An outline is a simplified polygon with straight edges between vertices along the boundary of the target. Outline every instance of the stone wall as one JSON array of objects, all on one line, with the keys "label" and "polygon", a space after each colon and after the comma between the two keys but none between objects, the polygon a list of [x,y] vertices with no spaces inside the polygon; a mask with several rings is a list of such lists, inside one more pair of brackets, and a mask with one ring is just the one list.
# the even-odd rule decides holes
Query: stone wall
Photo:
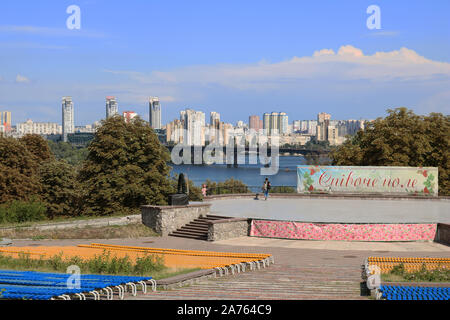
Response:
[{"label": "stone wall", "polygon": [[435,241],[446,245],[450,246],[450,224],[448,224],[438,223],[437,227],[437,231]]},{"label": "stone wall", "polygon": [[185,206],[153,206],[149,205],[143,206],[141,208],[142,223],[148,227],[152,228],[157,233],[163,236],[165,236],[197,218],[201,216],[205,216],[209,213],[211,204],[207,203],[205,204],[192,204]]},{"label": "stone wall", "polygon": [[232,238],[248,236],[249,234],[249,220],[244,218],[231,218],[229,219],[217,220],[209,222],[208,235],[208,241],[215,241],[224,240]]},{"label": "stone wall", "polygon": [[[121,217],[109,217],[94,219],[83,219],[66,222],[51,223],[41,224],[35,224],[29,227],[21,227],[21,230],[33,230],[44,231],[49,230],[72,229],[89,227],[93,227],[95,228],[99,227],[112,226],[122,226],[132,224],[137,224],[141,222],[141,215],[137,214],[138,215],[132,215]],[[9,227],[7,228],[0,228],[0,230],[5,231],[12,231],[16,230],[16,227]]]}]

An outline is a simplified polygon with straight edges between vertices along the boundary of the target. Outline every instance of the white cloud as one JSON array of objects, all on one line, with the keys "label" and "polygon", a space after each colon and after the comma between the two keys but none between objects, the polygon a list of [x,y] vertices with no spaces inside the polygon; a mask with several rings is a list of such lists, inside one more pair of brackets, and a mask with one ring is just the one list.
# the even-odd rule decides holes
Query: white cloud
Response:
[{"label": "white cloud", "polygon": [[313,56],[294,57],[289,60],[273,63],[263,62],[245,65],[218,65],[212,66],[202,65],[186,67],[171,71],[155,71],[149,74],[133,71],[108,71],[117,74],[125,75],[141,83],[165,85],[192,84],[205,86],[216,85],[242,89],[262,89],[277,88],[281,85],[285,85],[299,81],[317,79],[348,81],[368,80],[377,82],[417,80],[421,81],[443,77],[450,77],[450,63],[434,61],[419,55],[413,50],[407,48],[386,52],[377,52],[371,55],[365,55],[362,50],[350,45],[340,46],[336,54],[332,49],[324,49],[314,52]]},{"label": "white cloud", "polygon": [[16,79],[15,78],[16,83],[28,83],[31,81],[28,78],[19,74],[17,74]]}]

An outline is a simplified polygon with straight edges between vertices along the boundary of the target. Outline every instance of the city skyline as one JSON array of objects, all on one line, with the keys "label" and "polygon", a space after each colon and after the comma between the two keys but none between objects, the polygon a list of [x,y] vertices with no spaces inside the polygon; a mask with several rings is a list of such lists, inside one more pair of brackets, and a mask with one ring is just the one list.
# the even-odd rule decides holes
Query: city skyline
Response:
[{"label": "city skyline", "polygon": [[[181,109],[189,107],[220,112],[224,121],[234,123],[250,115],[272,110],[283,110],[293,119],[314,119],[317,112],[331,113],[337,118],[374,118],[385,115],[386,109],[404,106],[419,114],[434,112],[450,113],[450,23],[445,14],[450,10],[449,1],[377,1],[381,11],[381,30],[370,30],[367,26],[367,8],[372,1],[349,1],[338,3],[322,0],[315,3],[288,1],[276,6],[270,1],[259,1],[257,15],[253,4],[230,1],[225,4],[202,1],[194,3],[161,3],[130,1],[125,4],[102,1],[80,1],[82,21],[80,30],[68,30],[65,23],[68,16],[66,12],[67,4],[48,1],[34,3],[19,1],[3,1],[0,5],[0,110],[13,111],[15,122],[23,122],[30,118],[36,121],[58,121],[58,98],[67,94],[73,97],[78,109],[75,122],[86,125],[104,117],[104,97],[110,95],[118,97],[122,105],[149,119],[148,96],[157,94],[163,107],[162,124],[173,120]],[[148,12],[159,12],[151,20],[147,19]],[[126,23],[118,25],[110,21],[124,21],[125,16]],[[26,4],[27,10],[20,10]]]},{"label": "city skyline", "polygon": [[[151,126],[151,118],[147,119],[141,114],[127,108],[121,111],[116,98],[111,96],[106,96],[106,115],[99,119],[95,119],[90,123],[85,124],[76,122],[76,109],[74,106],[74,100],[72,96],[64,96],[62,99],[62,121],[51,121],[47,120],[41,121],[28,117],[23,121],[11,121],[13,113],[8,110],[0,110],[0,115],[8,113],[9,125],[13,127],[31,121],[34,123],[56,123],[64,127],[64,122],[66,122],[70,132],[68,133],[73,133],[73,128],[89,126],[95,124],[112,116],[117,115],[133,114],[133,117],[138,116],[149,123]],[[282,133],[286,131],[286,125],[292,126],[297,121],[316,121],[320,115],[325,114],[331,117],[331,115],[324,112],[318,112],[313,118],[293,119],[289,121],[289,116],[286,112],[280,111],[269,111],[261,113],[261,116],[249,114],[242,119],[239,119],[233,122],[221,121],[221,117],[222,113],[210,110],[188,107],[181,107],[178,113],[182,113],[188,110],[210,114],[210,125],[214,122],[217,124],[221,122],[238,126],[239,122],[245,123],[252,128],[252,117],[257,117],[259,121],[257,130],[272,127],[278,129],[283,124]],[[151,110],[154,101],[159,102],[158,97],[149,97],[149,109]],[[161,129],[178,117],[173,118],[175,119],[170,119],[166,122],[161,122],[159,127],[153,129]],[[345,119],[338,120],[374,120],[367,118],[359,118],[352,117]],[[264,118],[266,114],[269,118],[276,117],[277,119],[271,119],[269,124],[264,124]],[[161,106],[157,104],[158,108],[157,112],[159,113],[157,119],[161,119],[162,111]],[[242,120],[247,118],[248,121]]]}]

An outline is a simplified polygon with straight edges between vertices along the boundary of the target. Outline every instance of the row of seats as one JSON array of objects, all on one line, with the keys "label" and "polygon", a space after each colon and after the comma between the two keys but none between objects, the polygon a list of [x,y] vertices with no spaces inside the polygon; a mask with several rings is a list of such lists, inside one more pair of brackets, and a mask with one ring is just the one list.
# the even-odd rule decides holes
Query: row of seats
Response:
[{"label": "row of seats", "polygon": [[215,256],[226,257],[256,259],[264,259],[270,256],[270,254],[241,253],[225,252],[205,251],[193,250],[171,249],[160,248],[142,247],[130,246],[116,245],[93,243],[89,245],[78,245],[78,247],[95,248],[101,248],[111,250],[115,250],[134,251],[150,253],[178,254],[186,255],[203,256],[209,256],[213,257]]},{"label": "row of seats", "polygon": [[375,265],[379,268],[381,273],[388,273],[396,266],[403,264],[404,268],[407,272],[413,272],[421,270],[424,265],[427,270],[446,269],[450,268],[450,258],[421,258],[399,257],[369,257],[367,260],[367,265]]},{"label": "row of seats", "polygon": [[4,299],[33,299],[46,300],[63,295],[70,295],[99,290],[108,287],[123,285],[129,283],[135,283],[141,281],[149,281],[152,277],[121,276],[101,275],[95,275],[81,274],[78,288],[74,289],[69,289],[68,285],[68,281],[71,274],[37,272],[33,271],[22,271],[0,270],[0,297]]},{"label": "row of seats", "polygon": [[441,258],[419,257],[368,257],[368,262],[385,262],[406,263],[450,263],[450,258]]},{"label": "row of seats", "polygon": [[450,288],[446,287],[428,287],[406,286],[382,285],[379,289],[380,294],[382,299],[391,300],[449,300],[450,296]]},{"label": "row of seats", "polygon": [[95,244],[89,245],[80,245],[76,247],[46,247],[42,246],[38,247],[18,247],[0,248],[0,253],[6,254],[15,257],[26,254],[32,259],[38,259],[40,258],[49,259],[61,253],[64,260],[71,258],[77,257],[84,260],[92,259],[107,252],[111,257],[122,258],[128,257],[133,262],[140,258],[150,255],[153,255],[161,257],[165,266],[171,268],[195,268],[208,269],[220,266],[224,266],[243,263],[261,261],[272,256],[268,254],[242,253],[219,252],[188,250],[168,249],[126,246]]}]

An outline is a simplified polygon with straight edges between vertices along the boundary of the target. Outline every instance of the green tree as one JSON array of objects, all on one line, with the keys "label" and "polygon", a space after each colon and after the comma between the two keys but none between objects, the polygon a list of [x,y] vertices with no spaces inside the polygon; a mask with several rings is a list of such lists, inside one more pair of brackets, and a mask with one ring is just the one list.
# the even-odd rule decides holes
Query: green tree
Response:
[{"label": "green tree", "polygon": [[27,200],[37,195],[41,189],[37,175],[37,171],[39,166],[35,156],[27,149],[26,145],[17,139],[0,137],[0,204],[14,200]]},{"label": "green tree", "polygon": [[428,116],[420,116],[405,108],[398,108],[393,110],[389,109],[387,118],[379,118],[367,124],[364,131],[359,131],[357,135],[332,151],[330,155],[334,165],[381,166],[401,166],[422,167],[433,166],[439,168],[439,194],[450,195],[450,184],[449,180],[450,168],[450,117],[437,113],[432,113]]},{"label": "green tree", "polygon": [[103,121],[93,140],[88,148],[89,154],[81,169],[79,177],[84,191],[84,202],[87,214],[96,215],[108,215],[119,212],[128,213],[136,213],[142,204],[167,204],[167,197],[172,190],[169,179],[170,167],[166,164],[170,157],[166,148],[162,146],[153,130],[141,118],[136,118],[128,124],[122,117],[116,116]]},{"label": "green tree", "polygon": [[78,148],[73,146],[67,142],[58,142],[48,141],[49,146],[52,152],[58,160],[66,160],[69,164],[74,165],[78,165],[82,163],[87,157],[88,153],[88,148]]},{"label": "green tree", "polygon": [[76,171],[73,166],[62,160],[44,163],[40,168],[39,172],[40,182],[42,186],[41,199],[45,202],[47,209],[47,216],[52,219],[57,216],[77,216],[81,214],[81,209],[80,196],[81,191],[76,180],[77,176]]},{"label": "green tree", "polygon": [[39,164],[41,164],[47,161],[53,160],[54,156],[49,147],[47,141],[40,136],[35,134],[28,134],[19,139],[19,141],[22,142],[34,157],[36,162]]}]

